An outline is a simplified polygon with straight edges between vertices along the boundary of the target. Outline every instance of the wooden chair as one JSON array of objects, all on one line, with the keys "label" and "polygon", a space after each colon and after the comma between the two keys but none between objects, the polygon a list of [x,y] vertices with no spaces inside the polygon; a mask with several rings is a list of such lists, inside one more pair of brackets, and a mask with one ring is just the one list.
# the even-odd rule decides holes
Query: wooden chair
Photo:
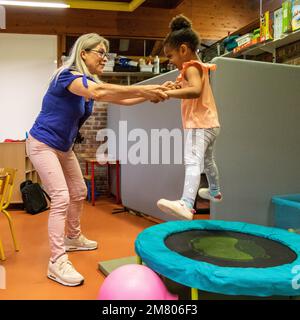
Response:
[{"label": "wooden chair", "polygon": [[[10,229],[14,244],[15,251],[19,251],[19,248],[18,243],[16,239],[14,227],[11,215],[6,210],[10,203],[13,191],[16,172],[16,169],[8,168],[4,168],[0,169],[0,177],[2,177],[2,182],[0,188],[0,213],[3,213],[7,218],[9,223]],[[5,257],[3,247],[1,242],[0,245],[0,256],[2,260],[5,260]]]},{"label": "wooden chair", "polygon": [[[9,178],[8,175],[4,174],[5,173],[0,172],[0,208],[1,208],[4,202],[5,195],[8,189]],[[0,240],[0,258],[1,260],[5,260],[4,250],[3,247],[1,239]]]}]

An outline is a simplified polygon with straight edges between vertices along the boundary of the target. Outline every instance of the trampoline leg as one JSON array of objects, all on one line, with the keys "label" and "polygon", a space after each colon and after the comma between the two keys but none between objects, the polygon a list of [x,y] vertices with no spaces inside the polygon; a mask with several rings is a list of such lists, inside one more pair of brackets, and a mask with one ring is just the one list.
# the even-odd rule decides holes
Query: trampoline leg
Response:
[{"label": "trampoline leg", "polygon": [[142,265],[142,261],[141,257],[137,255],[137,264],[138,264]]},{"label": "trampoline leg", "polygon": [[198,300],[198,289],[196,288],[191,288],[191,299],[194,300]]}]

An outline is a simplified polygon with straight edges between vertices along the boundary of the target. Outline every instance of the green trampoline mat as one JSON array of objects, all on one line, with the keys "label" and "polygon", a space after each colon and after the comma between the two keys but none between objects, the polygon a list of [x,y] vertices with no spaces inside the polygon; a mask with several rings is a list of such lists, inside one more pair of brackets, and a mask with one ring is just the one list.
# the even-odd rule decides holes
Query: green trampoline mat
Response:
[{"label": "green trampoline mat", "polygon": [[219,258],[227,260],[246,261],[251,261],[257,258],[268,258],[264,249],[256,244],[252,241],[223,236],[208,236],[206,237],[196,238],[191,240],[191,245],[194,250],[198,252],[207,257]]}]

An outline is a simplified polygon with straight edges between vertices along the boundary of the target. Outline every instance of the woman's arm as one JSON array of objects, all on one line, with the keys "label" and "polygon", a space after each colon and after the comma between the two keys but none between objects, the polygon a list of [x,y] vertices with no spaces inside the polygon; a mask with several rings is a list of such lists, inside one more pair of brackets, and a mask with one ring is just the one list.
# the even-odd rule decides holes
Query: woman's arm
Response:
[{"label": "woman's arm", "polygon": [[201,80],[202,73],[199,69],[193,66],[191,66],[187,68],[185,75],[187,80],[189,84],[189,87],[185,88],[170,90],[169,90],[165,92],[170,98],[187,99],[192,99],[197,98],[200,96],[202,87],[202,78]]},{"label": "woman's arm", "polygon": [[143,102],[147,101],[147,99],[140,97],[142,98],[137,98],[125,99],[113,102],[120,105],[129,106],[135,105]]},{"label": "woman's arm", "polygon": [[97,84],[92,81],[88,80],[88,88],[84,87],[82,83],[82,78],[77,78],[68,86],[68,90],[73,93],[80,96],[84,97],[87,99],[93,99],[97,101],[115,102],[126,99],[137,98],[143,98],[149,100],[154,99],[158,99],[162,101],[168,99],[168,95],[163,92],[167,90],[167,88],[159,85],[130,86],[126,86],[103,83]]}]

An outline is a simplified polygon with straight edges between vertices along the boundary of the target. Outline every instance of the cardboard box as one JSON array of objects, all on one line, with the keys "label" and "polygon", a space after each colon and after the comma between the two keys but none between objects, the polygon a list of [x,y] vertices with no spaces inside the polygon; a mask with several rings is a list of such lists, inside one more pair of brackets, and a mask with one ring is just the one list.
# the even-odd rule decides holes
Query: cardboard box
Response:
[{"label": "cardboard box", "polygon": [[279,39],[283,36],[283,30],[282,32],[283,26],[282,28],[283,16],[283,9],[281,8],[274,12],[274,40]]},{"label": "cardboard box", "polygon": [[273,26],[274,14],[269,11],[266,11],[261,17],[260,22],[260,26],[261,36],[260,34],[261,41],[273,40]]},{"label": "cardboard box", "polygon": [[292,0],[287,0],[282,3],[283,14],[282,27],[283,27],[282,31],[283,33],[287,33],[292,31]]},{"label": "cardboard box", "polygon": [[237,38],[236,41],[239,47],[240,46],[241,46],[250,42],[251,42],[253,34],[251,33],[247,33],[249,34],[246,34],[242,36]]},{"label": "cardboard box", "polygon": [[292,7],[292,31],[296,31],[296,30],[300,29],[300,0],[293,0]]},{"label": "cardboard box", "polygon": [[243,45],[235,48],[233,49],[233,53],[236,54],[252,47],[253,46],[254,46],[260,43],[260,38],[254,38],[256,39],[252,39],[250,42]]}]

